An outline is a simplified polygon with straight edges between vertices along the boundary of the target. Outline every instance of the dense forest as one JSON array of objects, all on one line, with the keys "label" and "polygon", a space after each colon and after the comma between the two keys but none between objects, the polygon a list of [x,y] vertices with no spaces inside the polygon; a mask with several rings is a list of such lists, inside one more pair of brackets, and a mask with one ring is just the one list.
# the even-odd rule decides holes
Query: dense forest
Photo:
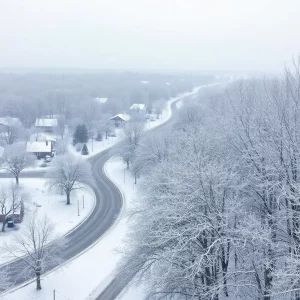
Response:
[{"label": "dense forest", "polygon": [[197,99],[184,105],[171,131],[154,137],[140,138],[131,154],[131,172],[139,178],[141,174],[140,198],[132,218],[132,233],[128,236],[127,262],[121,270],[121,274],[138,272],[138,280],[147,282],[149,299],[246,300],[273,300],[300,299],[299,255],[300,251],[300,204],[299,200],[300,168],[300,64],[295,63],[293,70],[286,70],[283,77],[255,79],[235,82],[225,89],[201,98],[201,93]]}]

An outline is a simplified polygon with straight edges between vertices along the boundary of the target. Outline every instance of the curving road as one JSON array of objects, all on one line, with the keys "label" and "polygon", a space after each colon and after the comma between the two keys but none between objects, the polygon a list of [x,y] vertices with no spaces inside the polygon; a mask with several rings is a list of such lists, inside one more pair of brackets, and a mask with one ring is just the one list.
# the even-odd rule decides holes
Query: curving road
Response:
[{"label": "curving road", "polygon": [[[68,241],[68,247],[64,252],[62,258],[64,262],[79,254],[99,239],[112,225],[119,214],[122,207],[122,197],[118,188],[104,175],[103,167],[106,161],[111,157],[110,148],[89,159],[92,166],[92,170],[94,178],[94,183],[91,185],[95,193],[97,201],[93,212],[85,222],[67,235]],[[19,260],[7,263],[10,282],[16,286],[20,285],[30,279],[28,275],[20,276],[20,272],[23,268],[23,263]],[[116,278],[97,299],[113,300],[119,294],[126,284],[120,284]],[[171,107],[173,114],[171,119],[148,132],[145,132],[144,135],[152,134],[159,130],[170,128],[175,118],[173,117],[176,112],[176,102],[190,96],[184,96],[173,103]],[[21,173],[20,177],[27,178],[32,178],[43,177],[46,172],[40,171],[35,171],[31,172]],[[0,173],[0,178],[11,177],[6,173]],[[45,271],[48,271],[58,266],[53,264]]]}]

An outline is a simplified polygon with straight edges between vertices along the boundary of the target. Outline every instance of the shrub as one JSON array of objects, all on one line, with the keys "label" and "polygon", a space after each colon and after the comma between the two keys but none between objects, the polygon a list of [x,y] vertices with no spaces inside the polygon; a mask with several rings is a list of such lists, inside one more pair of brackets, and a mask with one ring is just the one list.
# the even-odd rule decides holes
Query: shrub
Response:
[{"label": "shrub", "polygon": [[82,148],[81,154],[84,155],[88,155],[89,153],[88,149],[85,143]]}]

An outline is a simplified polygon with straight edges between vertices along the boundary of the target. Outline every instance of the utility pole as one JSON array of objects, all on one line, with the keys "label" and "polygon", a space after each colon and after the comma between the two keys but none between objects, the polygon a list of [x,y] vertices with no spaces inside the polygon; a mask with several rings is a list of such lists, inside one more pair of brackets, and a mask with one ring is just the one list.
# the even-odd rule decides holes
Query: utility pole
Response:
[{"label": "utility pole", "polygon": [[84,195],[82,196],[83,202],[83,210],[84,208]]},{"label": "utility pole", "polygon": [[54,289],[53,291],[53,300],[57,299],[56,298],[56,293]]},{"label": "utility pole", "polygon": [[79,204],[79,200],[77,200],[78,212],[78,216],[80,216]]}]

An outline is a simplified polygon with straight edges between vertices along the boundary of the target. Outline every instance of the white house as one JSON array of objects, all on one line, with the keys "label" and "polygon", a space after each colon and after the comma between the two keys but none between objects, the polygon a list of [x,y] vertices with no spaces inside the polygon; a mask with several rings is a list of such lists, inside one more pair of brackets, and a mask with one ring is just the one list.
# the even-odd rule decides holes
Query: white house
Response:
[{"label": "white house", "polygon": [[43,158],[45,158],[47,155],[52,156],[53,156],[54,149],[53,151],[53,145],[51,141],[35,141],[33,142],[29,141],[28,143],[27,141],[26,150],[27,152],[32,153],[36,155],[38,159]]},{"label": "white house", "polygon": [[35,127],[42,130],[42,131],[49,132],[53,132],[57,126],[58,124],[58,123],[57,119],[53,118],[37,118],[35,123]]},{"label": "white house", "polygon": [[109,119],[113,121],[114,121],[116,126],[123,124],[131,119],[131,116],[127,114],[118,114],[113,117]]}]

